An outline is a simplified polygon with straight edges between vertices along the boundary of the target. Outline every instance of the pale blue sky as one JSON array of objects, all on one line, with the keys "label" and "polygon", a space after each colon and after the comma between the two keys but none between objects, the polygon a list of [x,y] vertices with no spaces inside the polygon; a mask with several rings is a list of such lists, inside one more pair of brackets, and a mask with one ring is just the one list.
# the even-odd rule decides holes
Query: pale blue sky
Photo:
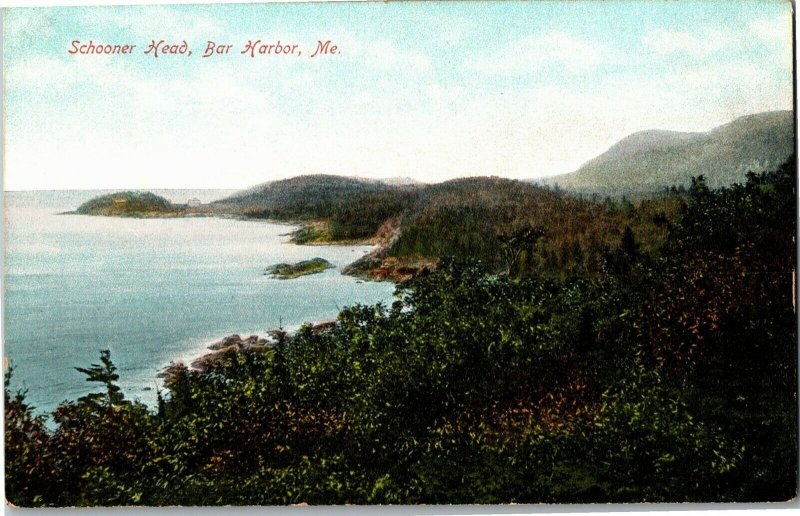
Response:
[{"label": "pale blue sky", "polygon": [[[739,0],[688,2],[546,2],[242,4],[12,9],[4,13],[4,65],[6,116],[5,189],[79,188],[240,187],[310,172],[378,177],[409,176],[428,181],[471,175],[497,175],[522,179],[571,171],[631,132],[646,129],[705,130],[748,113],[792,107],[791,3]],[[298,44],[304,53],[299,59],[278,56],[249,59],[239,54],[248,38]],[[67,51],[73,40],[137,44],[130,56],[68,56]],[[151,39],[189,43],[193,56],[152,58],[142,53]],[[321,60],[307,58],[318,39],[334,41],[342,53]],[[234,45],[230,55],[201,59],[207,40]]]}]

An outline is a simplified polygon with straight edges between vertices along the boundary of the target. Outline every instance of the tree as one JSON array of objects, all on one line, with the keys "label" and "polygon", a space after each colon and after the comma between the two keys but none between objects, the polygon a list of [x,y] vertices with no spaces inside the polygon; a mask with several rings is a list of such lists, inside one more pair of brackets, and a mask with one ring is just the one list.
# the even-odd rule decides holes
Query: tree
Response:
[{"label": "tree", "polygon": [[521,253],[524,251],[533,249],[536,243],[545,235],[545,229],[539,226],[533,227],[527,226],[512,232],[501,234],[498,238],[501,244],[506,268],[506,274],[510,274],[512,268],[517,261]]},{"label": "tree", "polygon": [[56,409],[52,417],[58,426],[49,441],[49,452],[52,456],[53,467],[57,473],[57,487],[53,488],[54,496],[46,502],[60,506],[123,505],[142,503],[145,495],[153,492],[152,477],[141,474],[148,463],[157,460],[160,451],[154,438],[154,417],[143,404],[127,401],[116,383],[118,377],[108,349],[100,352],[100,363],[87,368],[75,368],[87,376],[87,381],[104,384],[105,392],[94,393],[81,397],[75,402],[65,402]]},{"label": "tree", "polygon": [[100,360],[101,364],[92,364],[90,368],[84,368],[76,367],[75,369],[87,375],[86,381],[102,383],[106,389],[105,396],[101,393],[92,393],[80,399],[79,401],[84,401],[101,405],[107,408],[111,408],[124,402],[124,395],[120,392],[120,388],[115,382],[119,380],[119,375],[115,373],[116,369],[110,358],[110,350],[100,350]]}]

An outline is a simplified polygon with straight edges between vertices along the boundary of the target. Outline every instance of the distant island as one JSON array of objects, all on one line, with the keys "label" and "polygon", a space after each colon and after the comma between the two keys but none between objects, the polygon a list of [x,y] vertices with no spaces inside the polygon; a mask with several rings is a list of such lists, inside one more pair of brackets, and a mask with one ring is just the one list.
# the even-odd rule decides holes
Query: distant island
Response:
[{"label": "distant island", "polygon": [[162,197],[149,192],[124,191],[96,197],[84,203],[77,208],[75,213],[85,215],[129,217],[159,217],[184,214],[186,206],[177,205]]}]

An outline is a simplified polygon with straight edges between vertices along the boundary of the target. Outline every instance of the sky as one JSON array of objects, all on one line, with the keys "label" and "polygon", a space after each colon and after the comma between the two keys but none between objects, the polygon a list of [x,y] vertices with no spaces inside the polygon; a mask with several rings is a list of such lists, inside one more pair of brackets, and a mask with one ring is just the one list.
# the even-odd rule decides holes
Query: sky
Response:
[{"label": "sky", "polygon": [[[402,176],[430,182],[465,176],[492,175],[521,179],[571,172],[630,133],[648,129],[704,131],[747,114],[793,107],[791,4],[785,1],[629,1],[306,3],[10,8],[3,13],[4,142],[4,190],[135,188],[241,188],[271,180],[314,173],[383,178]],[[248,56],[240,54],[249,39],[298,45],[301,56]],[[137,45],[130,55],[69,55],[73,41]],[[186,43],[193,55],[144,55],[149,42]],[[201,58],[209,41],[232,45],[230,54]],[[310,57],[319,40],[337,45],[339,54]]]}]

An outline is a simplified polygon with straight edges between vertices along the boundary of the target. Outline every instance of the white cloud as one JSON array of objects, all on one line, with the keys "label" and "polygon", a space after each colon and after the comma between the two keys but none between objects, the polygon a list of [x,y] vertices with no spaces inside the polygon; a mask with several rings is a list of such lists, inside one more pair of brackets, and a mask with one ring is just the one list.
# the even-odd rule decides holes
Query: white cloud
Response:
[{"label": "white cloud", "polygon": [[[509,177],[526,178],[572,171],[631,132],[654,128],[701,132],[745,114],[766,110],[791,108],[791,79],[777,83],[766,82],[753,64],[734,63],[726,65],[687,67],[668,77],[613,76],[592,84],[591,88],[545,86],[492,95],[478,94],[468,88],[435,86],[426,90],[426,99],[410,105],[368,90],[302,118],[286,111],[247,80],[248,73],[240,69],[211,67],[193,79],[169,81],[139,80],[121,93],[134,99],[129,110],[118,108],[111,99],[87,112],[68,108],[28,134],[14,130],[7,156],[7,189],[64,188],[244,187],[271,179],[318,172],[378,177],[411,176],[431,182],[461,176],[496,174]],[[168,112],[166,126],[160,110]]]},{"label": "white cloud", "polygon": [[680,53],[696,57],[707,57],[736,43],[736,39],[729,33],[719,30],[707,30],[700,34],[678,31],[659,30],[651,31],[644,36],[643,42],[653,53],[665,55]]},{"label": "white cloud", "polygon": [[551,65],[559,67],[571,74],[575,74],[586,71],[606,62],[609,57],[608,50],[601,44],[586,41],[562,32],[547,32],[537,35],[523,38],[509,43],[497,53],[491,56],[467,61],[464,65],[469,69],[488,74],[523,75],[534,73],[544,67]]},{"label": "white cloud", "polygon": [[[233,172],[256,183],[263,180],[263,161],[276,159],[275,149],[292,148],[280,130],[290,125],[269,95],[253,85],[253,76],[233,63],[197,68],[187,77],[138,76],[119,61],[104,63],[92,58],[65,61],[32,58],[13,64],[7,79],[14,88],[30,91],[46,91],[57,94],[49,100],[35,96],[33,102],[18,103],[8,119],[5,185],[6,189],[122,187],[146,188],[164,184],[180,187],[188,185],[207,186],[232,185],[232,178],[225,175]],[[78,102],[71,102],[75,93],[83,98]],[[264,138],[271,138],[270,144],[264,145]]]},{"label": "white cloud", "polygon": [[363,54],[365,61],[379,68],[386,69],[398,69],[402,70],[411,69],[418,71],[425,72],[429,71],[432,67],[428,57],[418,52],[398,49],[394,44],[386,41],[379,41],[368,44],[364,49]]},{"label": "white cloud", "polygon": [[440,28],[434,35],[438,40],[446,44],[451,45],[459,44],[468,38],[476,30],[478,25],[475,19],[465,18],[458,18],[450,20],[447,24],[443,24]]},{"label": "white cloud", "polygon": [[397,70],[403,73],[413,72],[418,73],[428,73],[432,68],[431,60],[426,55],[413,49],[400,47],[394,42],[387,40],[380,40],[366,41],[351,32],[343,32],[334,39],[341,50],[341,57],[345,60],[356,62],[368,67],[385,71]]},{"label": "white cloud", "polygon": [[10,64],[6,63],[5,76],[7,92],[23,94],[28,97],[38,98],[56,95],[63,95],[73,88],[99,88],[107,90],[111,94],[123,92],[135,86],[139,79],[125,62],[108,55],[78,55],[64,59],[36,55],[21,60],[17,60]]}]

